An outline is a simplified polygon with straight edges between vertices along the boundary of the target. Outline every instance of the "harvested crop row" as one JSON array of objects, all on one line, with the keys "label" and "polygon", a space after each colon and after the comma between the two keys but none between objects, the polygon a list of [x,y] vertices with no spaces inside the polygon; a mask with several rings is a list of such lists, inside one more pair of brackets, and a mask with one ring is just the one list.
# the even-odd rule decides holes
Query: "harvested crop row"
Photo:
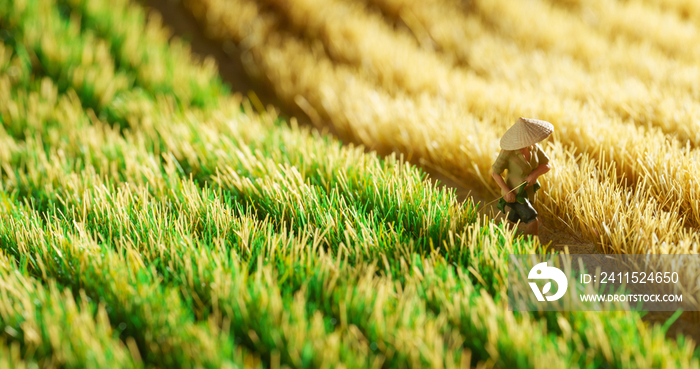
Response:
[{"label": "harvested crop row", "polygon": [[[649,61],[649,50],[642,45],[615,44],[607,45],[600,37],[578,42],[570,42],[580,36],[580,19],[567,17],[564,12],[556,12],[537,3],[531,4],[490,2],[486,3],[476,2],[474,7],[465,9],[461,4],[453,1],[433,2],[420,2],[408,0],[372,0],[368,2],[376,6],[393,21],[407,24],[423,49],[436,49],[450,61],[455,58],[486,80],[503,80],[535,86],[539,89],[538,93],[555,94],[562,98],[593,104],[610,116],[630,119],[640,125],[653,125],[684,142],[688,140],[696,147],[700,144],[697,97],[700,93],[695,82],[700,72],[696,65],[680,65],[667,58]],[[595,59],[585,63],[571,53],[581,52],[582,44],[593,44],[600,48],[607,47],[606,53],[597,53]],[[537,47],[539,38],[550,37],[554,32],[545,31],[557,28],[556,34],[563,35],[550,41],[556,43],[546,48],[546,55]],[[533,35],[533,23],[525,20],[540,18],[547,28]],[[516,12],[515,19],[506,18]]]},{"label": "harvested crop row", "polygon": [[631,43],[646,43],[653,48],[660,51],[671,59],[677,60],[683,64],[695,64],[697,59],[700,55],[700,34],[693,23],[674,12],[660,11],[639,1],[622,2],[592,1],[583,2],[578,0],[572,0],[562,4],[554,4],[553,7],[562,6],[576,17],[588,19],[589,31],[600,34],[612,42],[622,37]]},{"label": "harvested crop row", "polygon": [[[648,147],[664,147],[667,138],[654,133],[632,132],[628,136],[636,137],[634,144],[617,144],[600,137],[618,137],[609,135],[610,126],[619,127],[619,119],[609,118],[603,112],[611,110],[624,119],[649,109],[649,101],[658,97],[654,91],[639,99],[639,91],[631,98],[623,97],[618,84],[611,83],[609,76],[602,76],[599,81],[584,80],[577,84],[565,76],[582,74],[564,71],[551,83],[541,81],[546,86],[564,90],[564,96],[573,92],[575,99],[563,99],[559,91],[545,93],[539,88],[525,88],[516,81],[492,80],[486,83],[444,66],[439,59],[428,53],[420,53],[404,35],[381,25],[381,19],[357,6],[341,1],[317,3],[313,1],[300,1],[293,6],[278,4],[284,20],[276,20],[276,16],[268,15],[260,22],[261,26],[245,28],[238,25],[241,30],[256,29],[261,33],[252,38],[261,41],[278,23],[291,22],[307,37],[321,39],[333,62],[356,64],[357,69],[351,71],[352,77],[367,79],[370,85],[373,78],[393,95],[397,86],[412,94],[421,90],[441,94],[440,98],[432,102],[433,106],[444,106],[443,98],[467,106],[456,109],[461,116],[456,122],[474,119],[490,122],[494,111],[503,111],[504,115],[512,114],[512,104],[559,124],[557,138],[568,144],[574,144],[583,151],[597,154],[605,146],[612,160],[620,164],[619,173],[625,173],[633,185],[643,182],[645,177],[651,177],[647,183],[658,183],[662,176],[654,177],[654,171],[645,172],[643,167],[633,160],[626,162],[624,154],[633,157],[649,157],[671,162],[667,152],[649,155]],[[671,131],[680,131],[684,138],[697,137],[698,129],[693,129],[700,106],[683,91],[662,91],[665,102],[654,106],[653,121]],[[677,204],[680,208],[662,208],[672,213],[677,212],[688,217],[685,226],[697,227],[700,223],[693,191],[684,192],[681,185],[669,193],[668,188],[652,186],[646,189],[657,197],[671,194],[670,203]],[[674,183],[684,183],[687,178],[694,188],[699,182],[685,174],[694,172],[696,160],[677,151],[669,153],[677,159],[690,164],[690,170],[674,172]],[[610,98],[591,102],[589,93],[582,93],[592,86],[599,86]],[[493,109],[485,118],[477,112],[483,111],[483,97],[500,96],[490,102]],[[538,71],[542,75],[557,69],[532,59],[532,65],[544,64]],[[451,132],[464,130],[459,122],[445,130]],[[315,104],[311,105],[319,111],[327,110],[328,104]],[[537,112],[532,106],[547,106],[549,112]],[[581,122],[586,122],[588,129],[581,134]],[[391,78],[389,82],[384,80],[395,73],[402,78]],[[424,83],[418,81],[427,75],[433,76]],[[385,47],[373,46],[382,41]],[[364,47],[354,46],[368,41]],[[495,118],[494,122],[503,122],[502,118]],[[301,68],[289,68],[295,73]],[[693,80],[688,78],[676,79],[680,81]],[[532,84],[541,83],[537,77]],[[506,68],[515,73],[509,64]],[[433,83],[429,89],[425,83]],[[680,145],[673,140],[671,145]],[[637,144],[646,141],[646,145]]]},{"label": "harvested crop row", "polygon": [[[506,70],[527,72],[517,74],[521,79],[528,75],[527,69],[534,69],[542,72],[532,82],[544,87],[537,92],[543,93],[549,85],[548,81],[554,81],[564,94],[570,94],[586,102],[594,102],[607,112],[625,119],[633,119],[637,124],[658,126],[683,141],[690,140],[693,145],[698,146],[697,98],[700,91],[694,82],[700,72],[696,65],[679,62],[662,54],[644,43],[629,43],[610,41],[595,32],[596,28],[584,21],[588,16],[574,17],[561,9],[537,2],[528,4],[495,1],[491,2],[476,2],[477,14],[498,33],[516,43],[517,48],[507,63],[501,63]],[[537,57],[530,60],[521,58],[533,52]],[[579,64],[582,71],[566,70]],[[536,47],[544,48],[547,52],[544,56]],[[523,63],[530,68],[518,67]],[[490,56],[485,62],[492,61]]]},{"label": "harvested crop row", "polygon": [[[696,118],[700,109],[700,105],[688,92],[698,95],[697,85],[692,83],[699,70],[694,66],[686,66],[681,70],[674,64],[667,69],[675,76],[665,75],[651,86],[646,86],[646,82],[631,78],[626,70],[612,74],[604,68],[600,73],[587,73],[575,63],[562,63],[560,58],[543,58],[540,52],[527,57],[510,43],[495,37],[486,42],[468,42],[482,47],[474,50],[478,57],[486,56],[485,60],[472,62],[489,66],[483,70],[507,71],[485,83],[459,69],[451,68],[449,61],[431,52],[420,52],[407,34],[393,30],[378,14],[366,10],[359,4],[342,1],[298,1],[293,4],[269,0],[259,1],[274,6],[280,19],[274,21],[274,25],[290,23],[293,31],[315,42],[322,41],[327,54],[333,62],[357,65],[381,86],[391,93],[398,89],[413,95],[421,93],[437,94],[439,98],[466,105],[481,91],[492,89],[499,84],[507,84],[506,93],[518,94],[532,100],[547,96],[560,100],[595,104],[607,114],[624,119],[632,118],[639,123],[661,126],[668,132],[679,132],[683,140],[691,139],[693,145],[699,142]],[[629,64],[637,54],[625,49],[623,63]],[[503,23],[502,15],[487,7],[482,11],[494,13],[481,16],[498,18]],[[536,101],[518,102],[522,107],[535,105]],[[533,12],[532,6],[523,5],[523,12]],[[486,28],[480,33],[490,36]],[[607,96],[593,100],[590,96]],[[666,65],[672,64],[672,60],[665,60]],[[534,13],[526,19],[537,18]],[[459,14],[459,8],[450,11]],[[375,47],[379,43],[386,47]],[[565,135],[559,137],[567,141]],[[567,125],[565,120],[560,124]]]},{"label": "harvested crop row", "polygon": [[696,20],[700,19],[700,4],[691,0],[643,0],[644,3],[659,10],[666,10],[675,12],[679,15],[681,19],[687,19]]}]

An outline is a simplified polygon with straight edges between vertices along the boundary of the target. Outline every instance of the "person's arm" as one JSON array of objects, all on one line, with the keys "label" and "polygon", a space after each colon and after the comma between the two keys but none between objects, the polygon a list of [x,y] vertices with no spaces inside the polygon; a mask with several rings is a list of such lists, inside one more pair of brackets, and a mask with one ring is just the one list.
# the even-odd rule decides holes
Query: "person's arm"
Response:
[{"label": "person's arm", "polygon": [[506,201],[506,202],[511,203],[515,202],[515,193],[511,191],[512,189],[508,187],[508,186],[501,175],[495,172],[492,172],[492,176],[501,189],[505,192],[505,196],[504,194],[503,197]]},{"label": "person's arm", "polygon": [[505,182],[502,176],[499,174],[493,171],[492,176],[498,185],[504,192],[507,192],[511,191],[511,190]]},{"label": "person's arm", "polygon": [[546,173],[551,169],[551,165],[548,163],[543,163],[545,164],[541,164],[526,177],[526,181],[528,182],[528,187],[532,185],[537,181],[538,177]]},{"label": "person's arm", "polygon": [[528,187],[533,185],[537,181],[538,177],[546,173],[551,169],[550,160],[546,153],[542,149],[539,144],[535,144],[536,152],[539,164],[537,168],[536,168],[525,178],[528,183]]},{"label": "person's arm", "polygon": [[500,173],[501,173],[506,169],[509,155],[507,151],[501,150],[495,162],[492,167],[492,176],[498,185],[506,194],[502,197],[507,201],[505,202],[511,203],[515,202],[515,194],[511,190],[504,180]]}]

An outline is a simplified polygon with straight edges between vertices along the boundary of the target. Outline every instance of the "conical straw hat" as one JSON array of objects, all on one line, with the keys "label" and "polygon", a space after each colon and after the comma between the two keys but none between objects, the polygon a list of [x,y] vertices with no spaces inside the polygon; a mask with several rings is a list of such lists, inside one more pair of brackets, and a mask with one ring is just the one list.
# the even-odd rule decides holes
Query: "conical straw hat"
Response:
[{"label": "conical straw hat", "polygon": [[530,146],[543,140],[549,136],[553,131],[554,128],[552,124],[546,121],[524,118],[520,117],[515,124],[507,130],[500,140],[500,145],[503,150],[516,150]]}]

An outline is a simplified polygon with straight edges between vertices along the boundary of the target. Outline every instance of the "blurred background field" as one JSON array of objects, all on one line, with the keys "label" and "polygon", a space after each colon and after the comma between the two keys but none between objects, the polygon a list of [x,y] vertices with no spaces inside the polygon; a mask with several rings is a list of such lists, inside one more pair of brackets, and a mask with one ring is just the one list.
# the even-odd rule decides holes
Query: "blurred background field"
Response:
[{"label": "blurred background field", "polygon": [[[509,313],[505,298],[507,254],[573,250],[606,253],[697,253],[700,220],[698,60],[700,7],[691,1],[473,1],[204,0],[131,2],[124,0],[12,0],[0,3],[0,277],[0,366],[5,367],[611,367],[698,367],[697,314],[684,313],[675,323],[663,317],[623,312]],[[539,208],[547,227],[540,242],[514,236],[482,205],[497,196],[488,171],[498,151],[498,138],[520,115],[550,120],[556,134],[543,145],[556,163],[545,178]]]}]

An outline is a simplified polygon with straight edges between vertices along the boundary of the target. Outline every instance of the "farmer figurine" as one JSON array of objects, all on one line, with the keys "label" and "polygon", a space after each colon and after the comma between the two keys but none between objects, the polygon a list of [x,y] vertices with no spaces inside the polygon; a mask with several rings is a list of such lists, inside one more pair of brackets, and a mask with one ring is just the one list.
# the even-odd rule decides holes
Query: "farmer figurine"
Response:
[{"label": "farmer figurine", "polygon": [[[501,189],[503,194],[498,207],[505,213],[505,207],[509,208],[507,220],[515,224],[519,221],[526,225],[525,234],[538,236],[539,221],[537,212],[533,207],[536,192],[540,186],[537,181],[538,177],[550,171],[549,158],[537,143],[547,138],[553,131],[553,125],[545,121],[520,117],[505,133],[500,140],[501,151],[492,167],[493,171],[492,176]],[[507,169],[508,170],[505,181],[500,174]]]}]

